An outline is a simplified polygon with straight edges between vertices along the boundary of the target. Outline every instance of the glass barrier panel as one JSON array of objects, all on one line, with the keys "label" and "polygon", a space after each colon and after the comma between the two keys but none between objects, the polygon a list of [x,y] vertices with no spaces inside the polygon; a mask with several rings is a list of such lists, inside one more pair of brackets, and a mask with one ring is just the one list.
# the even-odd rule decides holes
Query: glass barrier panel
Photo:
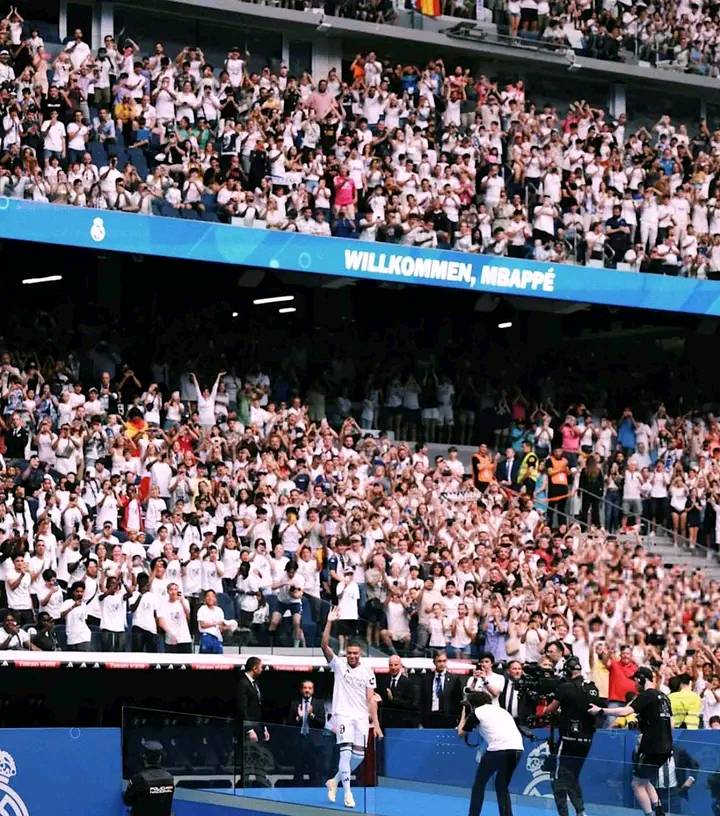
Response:
[{"label": "glass barrier panel", "polygon": [[232,719],[142,708],[124,707],[122,715],[123,776],[126,780],[144,768],[144,745],[149,742],[159,742],[162,746],[162,766],[174,775],[178,787],[233,791],[236,779],[235,754],[235,725]]},{"label": "glass barrier panel", "polygon": [[[324,710],[315,712],[298,700],[288,703],[290,725],[243,723],[240,728],[233,719],[136,708],[123,709],[123,765],[125,779],[142,769],[145,743],[159,741],[163,748],[163,766],[174,774],[179,791],[190,788],[215,801],[226,795],[243,797],[243,807],[251,806],[254,800],[290,806],[347,810],[342,784],[328,790],[327,781],[338,777],[340,759],[336,736],[328,726]],[[463,740],[451,729],[387,728],[382,742],[371,738],[364,754],[350,757],[353,811],[389,816],[431,812],[446,816],[467,816],[473,781],[485,748],[476,732]],[[524,749],[509,783],[515,816],[535,816],[540,813],[577,812],[583,808],[589,816],[635,814],[644,807],[636,779],[648,774],[648,768],[639,769],[634,756],[638,731],[619,728],[598,731],[585,758],[550,744],[548,729],[534,730],[532,739],[524,736]],[[675,816],[720,816],[720,739],[715,731],[674,731],[674,752],[671,760],[650,775],[666,812]],[[485,786],[485,814],[498,808],[494,779]]]},{"label": "glass barrier panel", "polygon": [[[343,784],[338,780],[340,757],[335,733],[328,727],[319,727],[318,714],[323,722],[327,721],[324,710],[314,713],[311,705],[306,707],[298,699],[297,711],[291,712],[301,721],[301,725],[279,725],[255,726],[251,723],[245,723],[244,749],[238,763],[239,768],[238,793],[246,797],[299,806],[345,809],[352,807],[357,812],[367,812],[366,803],[367,780],[374,781],[375,767],[375,745],[372,736],[364,755],[357,754],[350,757],[351,778],[350,789],[353,805],[346,805]],[[328,779],[337,781],[328,785]]]},{"label": "glass barrier panel", "polygon": [[339,752],[335,733],[326,726],[325,707],[314,713],[311,704],[305,705],[298,700],[296,715],[299,725],[289,725],[244,723],[242,727],[233,719],[126,706],[123,710],[122,724],[123,775],[126,781],[145,767],[145,744],[158,741],[162,747],[162,767],[174,775],[179,798],[184,788],[207,794],[209,803],[223,801],[217,797],[230,796],[246,797],[248,805],[253,800],[289,805],[367,812],[367,780],[374,784],[376,755],[374,737],[362,755],[358,753],[350,757],[350,800],[346,803],[342,782],[328,786],[328,780],[339,779]]},{"label": "glass barrier panel", "polygon": [[[547,729],[534,732],[535,739],[524,738],[524,750],[512,776],[509,787],[515,816],[530,816],[542,812],[556,813],[585,811],[590,816],[607,813],[617,816],[641,812],[634,779],[649,772],[638,768],[632,756],[639,736],[636,730],[612,729],[597,731],[588,755],[583,758],[550,746]],[[440,812],[445,816],[467,816],[471,790],[484,745],[479,745],[477,731],[464,741],[451,729],[388,729],[377,753],[378,786],[367,790],[368,811],[386,816],[399,816],[412,810]],[[682,816],[720,816],[720,739],[711,742],[704,736],[715,732],[675,731],[673,757],[656,772],[656,791],[667,813]],[[485,813],[495,812],[497,799],[494,780],[489,780],[485,792]]]}]

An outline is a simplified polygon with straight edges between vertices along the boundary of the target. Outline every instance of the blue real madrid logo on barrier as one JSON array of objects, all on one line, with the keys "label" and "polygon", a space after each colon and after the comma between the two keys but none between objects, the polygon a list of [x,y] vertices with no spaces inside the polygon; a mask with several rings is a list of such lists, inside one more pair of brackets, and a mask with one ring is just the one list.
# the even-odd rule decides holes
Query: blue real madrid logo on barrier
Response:
[{"label": "blue real madrid logo on barrier", "polygon": [[0,751],[0,816],[29,816],[29,812],[27,807],[22,799],[19,795],[9,784],[10,780],[16,775],[17,771],[16,765],[13,757],[7,751]]},{"label": "blue real madrid logo on barrier", "polygon": [[546,761],[550,754],[550,749],[548,741],[544,741],[530,751],[526,759],[526,768],[533,776],[522,792],[525,796],[533,796],[552,797],[552,790],[551,786],[552,778],[551,774],[545,770],[546,766]]}]

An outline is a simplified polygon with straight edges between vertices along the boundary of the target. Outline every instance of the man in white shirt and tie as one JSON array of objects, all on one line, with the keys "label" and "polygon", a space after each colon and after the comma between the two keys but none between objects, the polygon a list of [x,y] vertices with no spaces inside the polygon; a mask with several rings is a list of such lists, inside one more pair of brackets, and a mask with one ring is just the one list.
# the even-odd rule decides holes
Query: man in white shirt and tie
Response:
[{"label": "man in white shirt and tie", "polygon": [[297,749],[295,753],[294,783],[301,786],[307,784],[304,779],[307,774],[310,785],[321,785],[328,765],[332,746],[332,735],[325,727],[327,719],[327,702],[323,699],[316,697],[313,680],[304,679],[300,685],[300,698],[291,702],[287,723],[292,726],[297,738]]},{"label": "man in white shirt and tie", "polygon": [[379,680],[377,692],[377,697],[380,707],[382,728],[393,727],[413,728],[418,726],[419,703],[419,689],[415,682],[405,674],[401,658],[397,655],[391,655],[388,660],[388,674]]},{"label": "man in white shirt and tie", "polygon": [[447,667],[447,655],[443,652],[439,652],[433,657],[434,670],[424,676],[421,689],[422,702],[421,706],[422,720],[424,728],[443,728],[454,727],[457,723],[460,713],[462,694],[462,689],[459,677],[448,672]]},{"label": "man in white shirt and tie", "polygon": [[515,452],[512,448],[508,448],[505,453],[505,458],[498,468],[499,481],[501,486],[508,487],[512,489],[517,489],[516,480],[519,464],[516,460],[516,456]]},{"label": "man in white shirt and tie", "polygon": [[520,661],[514,660],[507,663],[505,678],[503,687],[497,700],[500,706],[511,714],[514,720],[517,722],[522,720],[523,708],[521,698],[521,692],[518,686],[523,674],[523,667]]}]

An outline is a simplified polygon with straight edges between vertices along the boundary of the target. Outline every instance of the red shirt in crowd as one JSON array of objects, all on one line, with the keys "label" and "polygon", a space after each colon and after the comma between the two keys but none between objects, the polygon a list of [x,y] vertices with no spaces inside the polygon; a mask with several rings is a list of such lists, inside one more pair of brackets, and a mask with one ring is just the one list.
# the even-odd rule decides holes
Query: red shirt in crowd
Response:
[{"label": "red shirt in crowd", "polygon": [[627,693],[637,693],[636,682],[632,679],[638,668],[637,664],[631,660],[625,663],[621,660],[611,660],[608,665],[609,673],[609,683],[608,700],[615,701],[625,704]]}]

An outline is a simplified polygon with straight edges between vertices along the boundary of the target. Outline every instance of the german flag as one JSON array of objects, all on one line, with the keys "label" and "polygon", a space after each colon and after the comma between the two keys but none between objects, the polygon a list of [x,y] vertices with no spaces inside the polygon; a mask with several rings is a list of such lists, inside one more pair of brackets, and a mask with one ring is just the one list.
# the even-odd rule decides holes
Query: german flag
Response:
[{"label": "german flag", "polygon": [[417,11],[425,15],[434,17],[441,15],[441,0],[415,0]]}]

